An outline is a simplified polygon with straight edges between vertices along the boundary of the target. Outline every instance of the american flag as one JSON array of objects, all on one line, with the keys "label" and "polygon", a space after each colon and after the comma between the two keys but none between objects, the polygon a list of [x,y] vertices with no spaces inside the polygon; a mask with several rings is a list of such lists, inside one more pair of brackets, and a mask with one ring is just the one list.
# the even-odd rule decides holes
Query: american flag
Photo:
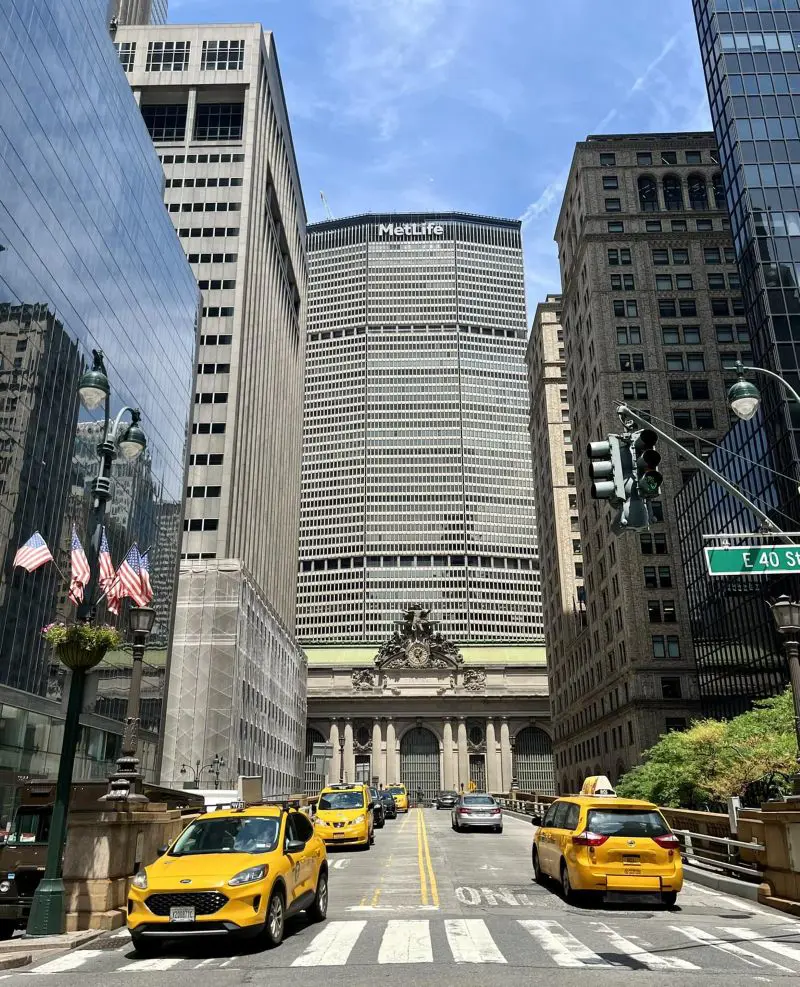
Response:
[{"label": "american flag", "polygon": [[105,527],[101,533],[101,540],[99,556],[99,584],[106,596],[107,609],[112,613],[119,614],[119,603],[121,598],[117,576],[115,572],[106,536]]},{"label": "american flag", "polygon": [[72,602],[77,606],[83,601],[85,587],[89,581],[91,573],[87,558],[76,531],[75,524],[72,528],[71,555],[71,579],[69,591],[69,596]]},{"label": "american flag", "polygon": [[145,604],[149,603],[153,597],[153,591],[151,585],[149,573],[149,554],[146,550],[140,557],[141,582],[142,594],[146,597]]},{"label": "american flag", "polygon": [[117,575],[121,587],[117,591],[121,598],[127,596],[134,600],[137,606],[143,606],[149,601],[143,590],[141,571],[141,557],[138,546],[134,543],[123,562],[120,566]]},{"label": "american flag", "polygon": [[53,557],[40,533],[36,531],[18,550],[14,558],[13,567],[21,566],[29,572],[32,572],[47,562],[53,561]]}]

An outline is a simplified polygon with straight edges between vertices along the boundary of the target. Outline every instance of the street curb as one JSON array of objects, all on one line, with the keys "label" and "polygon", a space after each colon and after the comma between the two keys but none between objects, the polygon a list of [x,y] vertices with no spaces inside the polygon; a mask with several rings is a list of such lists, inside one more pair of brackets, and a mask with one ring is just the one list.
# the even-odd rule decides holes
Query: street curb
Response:
[{"label": "street curb", "polygon": [[110,930],[95,929],[55,936],[33,937],[24,936],[20,938],[10,940],[0,944],[0,962],[5,954],[12,953],[22,948],[33,951],[52,950],[71,950],[86,944],[106,934]]},{"label": "street curb", "polygon": [[695,867],[685,863],[683,867],[685,879],[704,886],[745,899],[758,902],[759,885],[741,881],[736,878]]},{"label": "street curb", "polygon": [[32,953],[14,952],[8,953],[4,956],[0,957],[0,970],[6,970],[21,967],[32,963]]}]

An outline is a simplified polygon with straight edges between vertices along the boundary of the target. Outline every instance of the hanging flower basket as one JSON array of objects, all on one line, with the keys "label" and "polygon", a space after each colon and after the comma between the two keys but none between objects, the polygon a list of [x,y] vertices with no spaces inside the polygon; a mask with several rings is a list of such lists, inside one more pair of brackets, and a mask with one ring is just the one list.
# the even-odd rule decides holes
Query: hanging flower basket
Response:
[{"label": "hanging flower basket", "polygon": [[117,629],[107,625],[97,626],[85,623],[78,623],[67,625],[57,621],[44,627],[42,633],[45,640],[51,644],[60,662],[72,670],[92,668],[98,664],[109,650],[119,647],[123,638]]}]

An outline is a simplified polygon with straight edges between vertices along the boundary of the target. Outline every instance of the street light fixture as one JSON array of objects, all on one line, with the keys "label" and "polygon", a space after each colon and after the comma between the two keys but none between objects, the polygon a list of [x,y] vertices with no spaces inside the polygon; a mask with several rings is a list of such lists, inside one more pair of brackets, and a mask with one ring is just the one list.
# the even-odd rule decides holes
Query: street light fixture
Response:
[{"label": "street light fixture", "polygon": [[140,716],[141,686],[145,648],[155,621],[156,613],[153,608],[146,606],[131,606],[128,612],[129,626],[133,638],[131,682],[127,703],[125,726],[120,754],[117,760],[116,772],[110,778],[108,792],[98,801],[107,802],[148,803],[148,799],[141,791],[141,777],[137,753]]},{"label": "street light fixture", "polygon": [[779,381],[799,405],[800,397],[791,385],[779,374],[764,368],[742,366],[744,365],[738,360],[735,366],[740,379],[731,386],[728,392],[728,402],[734,414],[742,420],[750,420],[756,413],[761,403],[761,394],[756,385],[744,378],[745,372],[761,373]]},{"label": "street light fixture", "polygon": [[789,668],[789,673],[793,697],[794,714],[798,753],[797,758],[797,768],[793,778],[793,796],[800,798],[800,603],[794,602],[788,595],[783,595],[771,604],[772,613],[778,630],[783,640]]},{"label": "street light fixture", "polygon": [[200,781],[200,777],[203,771],[208,770],[214,775],[215,781],[214,788],[219,789],[219,783],[220,769],[226,766],[225,758],[215,753],[213,760],[206,764],[201,766],[201,762],[198,758],[194,767],[185,763],[181,764],[179,773],[184,776],[190,771],[192,772],[194,785],[199,788]]},{"label": "street light fixture", "polygon": [[[106,504],[111,498],[111,468],[118,451],[129,461],[140,455],[146,447],[146,438],[140,426],[140,411],[123,406],[112,423],[110,409],[111,389],[102,351],[94,350],[92,368],[83,373],[78,383],[78,393],[81,401],[88,410],[94,410],[104,405],[103,438],[98,447],[99,471],[92,484],[93,501],[90,522],[91,535],[86,554],[90,575],[83,599],[77,610],[77,619],[88,624],[94,620],[99,576],[99,555]],[[69,692],[44,874],[33,896],[26,934],[33,937],[63,934],[65,922],[65,890],[62,875],[62,866],[73,771],[78,742],[86,676],[87,672],[103,658],[83,658],[81,665],[72,667]],[[122,423],[125,414],[130,414],[130,424]],[[134,718],[138,722],[138,700]],[[141,669],[141,660],[133,667]],[[135,736],[133,760],[135,764]]]}]

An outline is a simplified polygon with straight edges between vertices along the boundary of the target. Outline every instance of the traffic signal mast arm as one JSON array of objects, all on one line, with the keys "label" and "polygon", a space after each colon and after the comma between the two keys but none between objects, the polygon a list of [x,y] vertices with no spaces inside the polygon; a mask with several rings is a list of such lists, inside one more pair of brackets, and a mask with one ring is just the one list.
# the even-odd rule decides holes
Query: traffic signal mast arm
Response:
[{"label": "traffic signal mast arm", "polygon": [[672,437],[659,429],[650,421],[638,414],[625,404],[617,406],[617,412],[624,424],[629,419],[645,428],[653,431],[683,456],[689,459],[704,473],[725,489],[730,494],[741,502],[753,513],[760,518],[765,527],[774,532],[784,534],[774,521],[758,507],[749,500],[739,489],[710,467],[703,460],[687,450]]}]

